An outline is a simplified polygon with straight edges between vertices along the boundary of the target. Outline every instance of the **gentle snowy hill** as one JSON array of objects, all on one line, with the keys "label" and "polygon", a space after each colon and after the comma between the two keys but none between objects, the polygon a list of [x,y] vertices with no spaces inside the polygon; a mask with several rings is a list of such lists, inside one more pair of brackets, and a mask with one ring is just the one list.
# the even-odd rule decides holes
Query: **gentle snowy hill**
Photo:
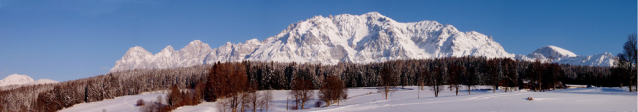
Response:
[{"label": "gentle snowy hill", "polygon": [[318,16],[289,25],[287,29],[272,37],[262,40],[252,39],[242,43],[232,43],[228,42],[224,45],[214,49],[197,39],[178,51],[175,51],[172,46],[168,46],[158,54],[153,54],[138,46],[129,49],[122,59],[117,61],[111,72],[136,69],[155,68],[168,68],[188,66],[217,62],[249,60],[256,61],[303,62],[330,64],[341,62],[366,63],[402,59],[419,59],[438,58],[456,56],[482,56],[490,58],[502,57],[529,60],[539,59],[544,60],[552,59],[556,62],[580,65],[610,66],[613,62],[612,55],[579,56],[569,51],[553,46],[544,47],[527,56],[511,54],[505,51],[503,47],[491,37],[474,31],[462,32],[451,25],[446,25],[433,21],[428,20],[417,22],[402,23],[375,12],[372,12],[360,15],[344,14],[326,17]]},{"label": "gentle snowy hill", "polygon": [[59,81],[56,81],[48,79],[41,79],[37,81],[35,81],[30,77],[26,75],[13,74],[11,75],[10,75],[1,80],[0,81],[0,87],[8,86],[23,85],[28,85],[41,84],[52,83],[56,83]]},{"label": "gentle snowy hill", "polygon": [[616,58],[613,54],[605,52],[605,53],[587,56],[583,55],[577,55],[574,53],[564,49],[554,46],[548,46],[542,47],[531,53],[526,56],[524,55],[518,55],[514,58],[521,60],[534,61],[538,59],[543,62],[551,62],[555,63],[575,65],[592,66],[613,66]]}]

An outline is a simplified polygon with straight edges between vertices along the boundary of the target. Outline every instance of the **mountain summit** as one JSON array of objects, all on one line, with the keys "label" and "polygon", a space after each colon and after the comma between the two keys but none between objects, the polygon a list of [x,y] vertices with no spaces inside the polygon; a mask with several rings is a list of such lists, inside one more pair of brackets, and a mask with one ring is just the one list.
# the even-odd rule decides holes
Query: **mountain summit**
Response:
[{"label": "mountain summit", "polygon": [[[426,21],[404,23],[398,22],[377,12],[371,12],[361,15],[344,14],[326,17],[318,16],[291,24],[277,35],[262,40],[252,39],[242,43],[228,43],[212,50],[208,45],[197,39],[175,53],[170,45],[159,53],[154,55],[140,47],[132,47],[116,64],[111,70],[111,72],[126,70],[150,68],[167,68],[196,65],[217,62],[249,60],[256,61],[303,62],[330,64],[336,64],[340,62],[366,63],[402,59],[421,59],[468,56],[481,56],[491,58],[503,57],[510,58],[520,57],[530,60],[537,58],[530,56],[516,56],[505,51],[503,47],[489,36],[474,31],[462,32],[451,25],[446,25],[433,21]],[[541,50],[534,53],[548,57],[572,57],[576,54],[557,47],[548,46],[547,50]]]},{"label": "mountain summit", "polygon": [[522,55],[518,55],[514,58],[519,60],[532,61],[539,60],[543,62],[550,62],[563,64],[578,65],[601,66],[613,66],[616,58],[613,54],[607,52],[599,54],[586,56],[584,55],[577,55],[572,52],[559,47],[550,45],[548,46],[542,47],[527,55],[528,56]]},{"label": "mountain summit", "polygon": [[[564,49],[554,46],[551,45],[549,46],[542,47],[531,53],[527,55],[528,57],[547,58],[559,58],[570,57],[574,57],[578,56],[574,53]],[[539,57],[540,56],[542,57]]]},{"label": "mountain summit", "polygon": [[137,46],[130,48],[122,58],[116,62],[116,66],[112,68],[110,72],[114,72],[124,70],[140,69],[155,68],[172,68],[186,66],[190,66],[199,64],[203,64],[203,61],[206,55],[210,54],[212,50],[209,45],[204,43],[199,40],[196,40],[191,42],[186,46],[178,51],[175,51],[173,47],[169,45],[158,53],[157,54],[153,54],[145,50],[144,48]]},{"label": "mountain summit", "polygon": [[30,77],[26,75],[25,75],[14,74],[10,75],[1,80],[0,81],[0,87],[6,86],[23,85],[28,85],[41,84],[52,83],[56,83],[58,82],[53,80],[47,79],[42,79],[35,81]]}]

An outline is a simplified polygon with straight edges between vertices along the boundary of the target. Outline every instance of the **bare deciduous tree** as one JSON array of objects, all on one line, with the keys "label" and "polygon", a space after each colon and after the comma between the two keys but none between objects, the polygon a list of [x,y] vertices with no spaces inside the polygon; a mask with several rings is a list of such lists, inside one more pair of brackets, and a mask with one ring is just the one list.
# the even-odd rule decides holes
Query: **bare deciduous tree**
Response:
[{"label": "bare deciduous tree", "polygon": [[468,94],[471,94],[471,88],[475,86],[476,84],[477,86],[477,79],[479,74],[477,68],[478,67],[470,67],[468,71],[470,72],[468,73],[466,73],[464,77],[465,77],[465,83],[463,83],[467,86],[468,90]]},{"label": "bare deciduous tree", "polygon": [[461,79],[466,73],[465,67],[459,66],[453,64],[449,67],[450,69],[448,81],[448,84],[450,87],[455,89],[456,95],[458,95],[458,92],[462,79]]},{"label": "bare deciduous tree", "polygon": [[257,87],[257,84],[254,82],[253,82],[248,86],[247,90],[248,89],[246,93],[244,94],[242,99],[245,101],[243,102],[246,107],[250,107],[251,108],[253,112],[256,112],[257,108],[260,107],[260,100],[262,96],[263,95],[256,91]]},{"label": "bare deciduous tree", "polygon": [[386,100],[388,99],[388,95],[396,90],[395,85],[396,87],[396,76],[393,75],[392,69],[391,69],[387,67],[383,67],[385,68],[381,69],[379,74],[380,74],[382,81],[381,83],[383,87],[380,87],[378,88],[379,92],[383,93]]},{"label": "bare deciduous tree", "polygon": [[262,97],[260,98],[260,102],[259,102],[261,107],[260,111],[268,111],[272,105],[271,104],[271,103],[273,99],[272,92],[270,90],[266,90],[262,92]]},{"label": "bare deciduous tree", "polygon": [[441,68],[437,67],[435,67],[428,77],[428,83],[431,87],[431,90],[435,93],[435,97],[438,97],[439,93],[439,92],[443,90],[441,87],[443,83],[443,79],[442,72]]},{"label": "bare deciduous tree", "polygon": [[346,95],[347,89],[344,84],[338,76],[334,75],[329,75],[331,76],[327,76],[323,82],[324,82],[319,90],[319,98],[326,103],[326,107],[327,107],[334,103],[339,103],[342,98],[343,100],[343,95]]},{"label": "bare deciduous tree", "polygon": [[305,103],[311,99],[314,95],[314,91],[311,90],[315,87],[313,87],[311,82],[309,80],[303,79],[298,77],[298,78],[295,79],[292,89],[290,93],[295,98],[295,102],[298,107],[301,107],[301,109],[305,109]]},{"label": "bare deciduous tree", "polygon": [[[623,52],[618,54],[618,58],[616,64],[617,67],[624,67],[615,69],[616,72],[619,77],[621,88],[622,86],[624,81],[628,81],[629,85],[628,87],[630,92],[632,92],[632,83],[636,78],[636,67],[633,66],[636,64],[637,58],[638,50],[636,45],[638,44],[636,38],[636,34],[632,34],[628,36],[627,42],[625,42],[623,48]],[[636,89],[638,90],[638,86]]]}]

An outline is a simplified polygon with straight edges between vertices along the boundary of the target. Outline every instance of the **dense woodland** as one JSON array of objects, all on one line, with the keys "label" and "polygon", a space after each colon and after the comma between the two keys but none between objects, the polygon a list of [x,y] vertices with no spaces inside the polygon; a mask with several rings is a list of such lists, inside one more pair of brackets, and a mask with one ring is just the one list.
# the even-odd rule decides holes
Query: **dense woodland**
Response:
[{"label": "dense woodland", "polygon": [[306,63],[258,62],[251,61],[233,62],[219,62],[208,65],[200,65],[188,67],[164,69],[142,69],[116,72],[98,76],[51,84],[26,86],[0,91],[0,112],[50,111],[60,110],[80,103],[100,101],[126,95],[134,95],[146,92],[165,90],[171,91],[166,98],[158,98],[158,100],[165,99],[168,105],[158,104],[156,109],[142,109],[152,111],[162,111],[171,110],[182,105],[194,105],[206,101],[220,101],[222,111],[268,110],[268,102],[273,99],[269,92],[255,92],[259,90],[290,90],[296,105],[304,108],[305,101],[314,98],[314,93],[307,91],[319,89],[318,95],[320,100],[333,104],[345,99],[346,94],[344,87],[374,87],[381,86],[380,90],[387,94],[395,86],[408,86],[412,85],[427,86],[432,86],[435,96],[442,89],[440,85],[449,85],[458,92],[458,88],[462,86],[471,87],[478,85],[492,85],[495,89],[499,86],[516,87],[522,88],[526,82],[532,86],[531,90],[538,91],[550,90],[562,84],[580,84],[597,86],[616,87],[636,85],[636,66],[635,34],[633,37],[633,45],[624,46],[634,46],[632,51],[619,54],[618,62],[615,67],[601,67],[562,65],[537,61],[533,62],[520,61],[507,58],[463,57],[454,57],[434,59],[406,60],[398,60],[376,63],[359,64],[355,63],[339,63],[335,65],[326,65]]}]

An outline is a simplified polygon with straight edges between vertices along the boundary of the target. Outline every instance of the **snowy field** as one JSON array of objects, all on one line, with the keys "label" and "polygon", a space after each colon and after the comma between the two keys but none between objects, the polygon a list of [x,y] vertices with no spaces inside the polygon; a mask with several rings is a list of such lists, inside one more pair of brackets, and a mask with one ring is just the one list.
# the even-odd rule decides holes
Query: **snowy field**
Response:
[{"label": "snowy field", "polygon": [[[368,87],[364,88],[350,88],[348,92],[349,98],[338,106],[336,104],[329,107],[317,108],[313,107],[315,100],[310,101],[306,104],[306,108],[311,108],[297,111],[338,112],[350,111],[365,112],[403,112],[418,111],[418,112],[429,111],[535,111],[637,111],[637,93],[618,88],[583,88],[565,89],[543,92],[531,92],[523,91],[505,92],[499,89],[495,94],[490,90],[479,90],[471,91],[472,95],[468,95],[467,89],[460,90],[457,97],[454,91],[445,90],[441,92],[439,97],[434,97],[434,94],[426,87],[424,91],[420,91],[420,98],[416,98],[419,93],[416,86],[410,86],[405,89],[394,92],[386,101],[381,94],[377,94],[376,89]],[[127,112],[139,112],[138,108],[133,105],[139,99],[144,99],[145,101],[156,100],[159,95],[166,95],[161,93],[147,93],[140,95],[135,95],[118,97],[114,99],[90,103],[79,104],[67,109],[62,110],[62,112],[101,112],[103,108],[108,111]],[[174,110],[177,112],[216,112],[217,110],[214,102],[207,102],[194,106],[185,106]],[[278,90],[274,91],[273,108],[269,111],[286,111],[286,104],[287,90]],[[532,96],[535,100],[531,101],[525,99]],[[375,94],[366,95],[372,92]],[[479,87],[482,88],[490,88],[488,87]]]},{"label": "snowy field", "polygon": [[[135,106],[137,100],[142,99],[146,102],[147,101],[157,101],[157,97],[160,96],[165,100],[166,94],[165,94],[161,92],[151,92],[149,93],[145,93],[138,95],[131,95],[123,96],[97,102],[85,103],[77,104],[69,108],[64,109],[59,111],[60,112],[100,112],[104,109],[108,112],[139,112],[139,107]],[[164,104],[167,102],[163,102]]]}]

